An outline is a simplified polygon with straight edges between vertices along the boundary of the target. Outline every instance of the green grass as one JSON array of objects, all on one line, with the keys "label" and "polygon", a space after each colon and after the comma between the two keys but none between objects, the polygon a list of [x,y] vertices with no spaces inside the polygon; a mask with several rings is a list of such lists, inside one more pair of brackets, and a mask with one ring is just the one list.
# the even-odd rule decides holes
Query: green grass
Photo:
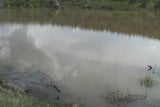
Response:
[{"label": "green grass", "polygon": [[151,88],[151,87],[155,86],[155,81],[149,76],[145,76],[145,78],[141,79],[140,84],[141,85],[147,88]]},{"label": "green grass", "polygon": [[18,95],[17,93],[10,91],[12,90],[7,90],[3,88],[0,88],[0,107],[57,107],[53,105],[55,104],[50,104],[44,101],[41,101],[31,97],[24,95]]},{"label": "green grass", "polygon": [[[81,7],[89,9],[93,8],[98,9],[106,9],[123,10],[133,10],[148,9],[152,10],[155,9],[155,4],[157,7],[156,9],[160,9],[160,0],[2,0],[0,3],[1,5],[2,3],[2,7],[7,8],[55,8],[57,7],[56,3],[60,4],[63,8],[64,5],[64,8],[75,6],[76,7]],[[56,1],[58,2],[53,2]]]},{"label": "green grass", "polygon": [[[49,103],[45,101],[39,100],[29,96],[25,95],[20,95],[10,90],[6,90],[6,89],[0,87],[0,107],[74,107],[73,104],[67,104],[53,103]],[[84,107],[84,105],[79,105],[81,106],[75,106],[78,107]]]},{"label": "green grass", "polygon": [[[84,8],[91,9],[104,9],[119,10],[144,10],[142,9],[151,10],[155,10],[155,6],[157,3],[157,9],[160,9],[160,0],[60,0],[62,1],[62,5],[63,4],[69,3],[68,4],[73,6],[77,6],[77,3],[79,7],[80,6]],[[66,6],[67,8],[67,5]]]}]

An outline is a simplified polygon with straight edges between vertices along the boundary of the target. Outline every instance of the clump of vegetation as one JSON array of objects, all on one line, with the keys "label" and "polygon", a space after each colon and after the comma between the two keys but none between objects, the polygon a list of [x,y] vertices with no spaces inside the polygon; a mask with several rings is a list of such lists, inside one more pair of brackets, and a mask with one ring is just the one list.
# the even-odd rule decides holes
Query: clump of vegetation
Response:
[{"label": "clump of vegetation", "polygon": [[2,0],[1,5],[2,3],[4,7],[11,8],[61,8],[61,5],[59,1],[57,0]]},{"label": "clump of vegetation", "polygon": [[50,104],[44,101],[41,101],[31,97],[22,95],[18,95],[18,94],[10,90],[7,90],[1,87],[0,88],[0,107],[55,107],[54,104]]},{"label": "clump of vegetation", "polygon": [[83,104],[69,103],[61,103],[49,102],[42,100],[37,99],[28,95],[25,92],[22,88],[15,84],[10,83],[4,80],[5,79],[0,79],[0,107],[76,107],[74,106],[79,107],[84,107],[84,105]]},{"label": "clump of vegetation", "polygon": [[154,80],[149,76],[144,76],[146,77],[140,80],[140,85],[145,87],[146,89],[146,98],[148,94],[148,89],[154,87],[155,86],[157,82]]},{"label": "clump of vegetation", "polygon": [[82,104],[78,104],[68,103],[64,104],[58,103],[50,103],[45,101],[39,100],[35,98],[25,95],[20,94],[22,95],[20,95],[11,90],[7,90],[1,87],[0,88],[0,107],[76,107],[74,106],[79,107],[84,107],[84,105]]},{"label": "clump of vegetation", "polygon": [[134,9],[143,9],[145,8],[154,10],[152,9],[154,9],[158,10],[160,7],[159,0],[1,0],[0,3],[0,7],[9,8],[62,8],[63,6],[68,7],[72,6],[81,7],[85,9],[90,9],[94,8],[99,9],[119,9],[123,10]]},{"label": "clump of vegetation", "polygon": [[156,11],[159,9],[160,9],[160,1],[158,0],[154,3],[154,7]]},{"label": "clump of vegetation", "polygon": [[150,88],[154,86],[155,86],[155,81],[149,76],[144,76],[146,77],[140,80],[140,85],[146,87],[146,88]]}]

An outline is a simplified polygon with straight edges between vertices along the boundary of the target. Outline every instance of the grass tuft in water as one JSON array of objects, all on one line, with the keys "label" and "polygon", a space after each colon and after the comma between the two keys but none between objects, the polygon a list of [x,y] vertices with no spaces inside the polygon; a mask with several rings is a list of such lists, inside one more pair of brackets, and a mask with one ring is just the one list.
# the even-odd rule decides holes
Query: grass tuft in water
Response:
[{"label": "grass tuft in water", "polygon": [[152,76],[144,76],[146,77],[140,80],[140,85],[146,88],[146,92],[145,95],[147,98],[148,94],[148,90],[153,87],[158,83],[150,77]]},{"label": "grass tuft in water", "polygon": [[146,77],[140,80],[140,85],[145,87],[146,88],[150,88],[154,86],[155,86],[155,81],[149,76],[144,76]]}]

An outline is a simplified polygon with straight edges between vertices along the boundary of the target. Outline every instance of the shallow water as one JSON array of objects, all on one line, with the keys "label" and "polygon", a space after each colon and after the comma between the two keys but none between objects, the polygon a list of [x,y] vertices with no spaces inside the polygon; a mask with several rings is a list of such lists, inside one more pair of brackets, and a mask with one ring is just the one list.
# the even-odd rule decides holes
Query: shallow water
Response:
[{"label": "shallow water", "polygon": [[[95,23],[93,22],[92,26],[87,26],[90,28],[83,27],[77,19],[77,24],[72,25],[73,21],[69,20],[70,23],[59,24],[62,15],[58,21],[58,15],[56,18],[55,23],[50,21],[45,21],[42,25],[41,21],[31,20],[25,22],[23,17],[13,20],[16,16],[8,16],[5,18],[10,20],[1,19],[0,30],[0,61],[1,65],[10,65],[17,71],[21,73],[26,71],[29,72],[40,71],[52,78],[61,86],[69,90],[68,96],[72,94],[77,100],[87,105],[87,107],[116,107],[116,104],[111,104],[101,97],[105,94],[118,90],[122,91],[125,94],[127,89],[131,95],[145,95],[145,87],[140,85],[140,80],[146,76],[150,76],[158,83],[153,87],[149,88],[147,99],[147,101],[141,100],[122,105],[124,107],[159,107],[160,94],[159,92],[160,84],[159,86],[160,80],[160,43],[158,33],[160,33],[160,29],[156,27],[159,22],[158,16],[151,14],[153,17],[148,19],[144,16],[150,16],[145,14],[141,16],[139,13],[135,13],[138,22],[148,22],[148,24],[144,23],[144,25],[138,27],[141,31],[137,31],[135,26],[125,23],[120,23],[119,19],[125,20],[124,15],[132,13],[123,12],[122,16],[116,12],[107,12],[105,14],[103,22],[108,23],[110,27],[103,26],[104,28],[99,27],[97,28]],[[106,18],[106,15],[113,19],[113,21],[117,21],[117,26],[115,22],[109,23]],[[92,14],[87,11],[91,16],[102,13],[101,11],[95,12]],[[147,71],[147,65],[151,65],[154,70]],[[52,15],[48,14],[47,18],[52,19]],[[85,20],[88,16],[84,17],[80,20]],[[144,26],[145,24],[147,28],[140,28]],[[116,33],[116,25],[118,29]],[[29,15],[33,16],[33,14],[26,14]],[[133,25],[140,25],[138,23]],[[132,22],[136,21],[132,19]],[[127,29],[128,25],[130,29]],[[124,31],[125,27],[127,31]],[[149,26],[152,21],[153,23]],[[117,17],[115,18],[115,13]],[[152,19],[150,23],[150,19]]]}]

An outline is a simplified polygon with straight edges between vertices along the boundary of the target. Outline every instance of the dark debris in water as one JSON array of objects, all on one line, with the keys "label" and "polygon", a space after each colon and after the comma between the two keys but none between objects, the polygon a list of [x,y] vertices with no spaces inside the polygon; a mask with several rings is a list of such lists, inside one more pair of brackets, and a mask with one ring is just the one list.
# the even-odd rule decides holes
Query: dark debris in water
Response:
[{"label": "dark debris in water", "polygon": [[145,100],[146,98],[146,96],[144,95],[131,95],[127,92],[122,91],[118,90],[117,91],[111,92],[108,94],[102,96],[102,98],[106,100],[108,102],[112,104],[115,104],[119,106],[125,104],[127,104],[134,101]]}]

